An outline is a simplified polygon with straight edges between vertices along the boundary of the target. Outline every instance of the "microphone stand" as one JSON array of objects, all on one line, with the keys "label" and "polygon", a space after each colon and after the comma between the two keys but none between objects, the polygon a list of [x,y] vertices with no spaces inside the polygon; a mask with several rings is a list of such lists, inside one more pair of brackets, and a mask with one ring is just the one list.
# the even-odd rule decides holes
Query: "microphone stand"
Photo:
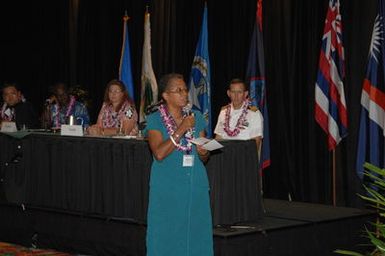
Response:
[{"label": "microphone stand", "polygon": [[50,108],[51,106],[50,102],[46,101],[45,106],[45,107],[42,118],[43,126],[44,131],[49,131],[49,127],[48,126],[51,120],[51,112]]}]

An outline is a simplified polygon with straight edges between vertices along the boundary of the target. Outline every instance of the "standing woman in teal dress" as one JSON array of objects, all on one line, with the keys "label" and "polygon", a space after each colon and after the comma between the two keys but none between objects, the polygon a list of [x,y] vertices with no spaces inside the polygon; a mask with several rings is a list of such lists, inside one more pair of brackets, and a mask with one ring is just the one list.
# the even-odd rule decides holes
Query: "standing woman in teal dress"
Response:
[{"label": "standing woman in teal dress", "polygon": [[212,219],[209,198],[209,185],[204,162],[209,158],[209,152],[201,147],[191,143],[192,138],[205,136],[204,130],[206,126],[205,120],[199,112],[187,110],[186,106],[188,102],[188,91],[182,75],[173,73],[163,76],[159,83],[159,93],[162,97],[164,103],[159,106],[159,110],[147,116],[147,124],[146,131],[153,156],[153,161],[151,171],[149,201],[147,224],[147,256],[213,256]]}]

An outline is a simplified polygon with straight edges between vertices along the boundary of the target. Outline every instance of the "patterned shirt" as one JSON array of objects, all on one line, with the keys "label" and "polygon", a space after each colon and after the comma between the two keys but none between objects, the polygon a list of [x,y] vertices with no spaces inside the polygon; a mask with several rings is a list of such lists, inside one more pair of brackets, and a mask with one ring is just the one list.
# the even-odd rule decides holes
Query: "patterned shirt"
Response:
[{"label": "patterned shirt", "polygon": [[63,107],[59,107],[58,104],[53,105],[50,107],[51,113],[51,123],[52,127],[56,127],[56,128],[60,127],[61,124],[68,124],[68,120],[70,115],[74,116],[75,124],[79,125],[83,125],[84,127],[88,127],[90,122],[89,114],[85,105],[77,101],[75,101],[68,113],[68,105]]},{"label": "patterned shirt", "polygon": [[98,120],[98,124],[103,128],[120,128],[124,120],[133,123],[133,128],[128,135],[136,135],[138,131],[137,120],[138,122],[138,117],[137,112],[133,106],[126,100],[118,111],[115,111],[112,105],[104,103],[99,113]]}]

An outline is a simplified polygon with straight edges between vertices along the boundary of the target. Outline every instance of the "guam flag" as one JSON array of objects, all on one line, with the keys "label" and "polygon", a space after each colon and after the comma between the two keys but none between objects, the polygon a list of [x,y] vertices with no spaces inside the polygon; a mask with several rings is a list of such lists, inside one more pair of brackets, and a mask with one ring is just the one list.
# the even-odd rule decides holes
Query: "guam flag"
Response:
[{"label": "guam flag", "polygon": [[267,105],[266,96],[265,77],[264,54],[263,40],[262,25],[262,0],[258,0],[257,6],[257,10],[256,19],[252,36],[251,41],[248,60],[247,73],[247,80],[250,86],[250,90],[249,95],[250,95],[251,105],[257,107],[261,111],[264,120],[263,125],[263,138],[261,156],[261,164],[262,170],[270,165],[270,150],[269,127],[268,109]]}]

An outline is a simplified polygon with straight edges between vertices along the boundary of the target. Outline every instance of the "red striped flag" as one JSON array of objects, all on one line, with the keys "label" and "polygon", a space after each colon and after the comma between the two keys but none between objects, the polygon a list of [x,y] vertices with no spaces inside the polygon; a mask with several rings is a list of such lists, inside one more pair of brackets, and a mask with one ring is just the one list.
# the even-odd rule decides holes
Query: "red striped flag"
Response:
[{"label": "red striped flag", "polygon": [[341,15],[339,9],[340,5],[339,0],[330,0],[325,23],[319,62],[319,69],[315,89],[315,119],[328,136],[328,146],[329,150],[333,150],[343,138],[347,135],[348,121],[343,82],[344,74],[344,49],[342,43],[342,24]]}]

